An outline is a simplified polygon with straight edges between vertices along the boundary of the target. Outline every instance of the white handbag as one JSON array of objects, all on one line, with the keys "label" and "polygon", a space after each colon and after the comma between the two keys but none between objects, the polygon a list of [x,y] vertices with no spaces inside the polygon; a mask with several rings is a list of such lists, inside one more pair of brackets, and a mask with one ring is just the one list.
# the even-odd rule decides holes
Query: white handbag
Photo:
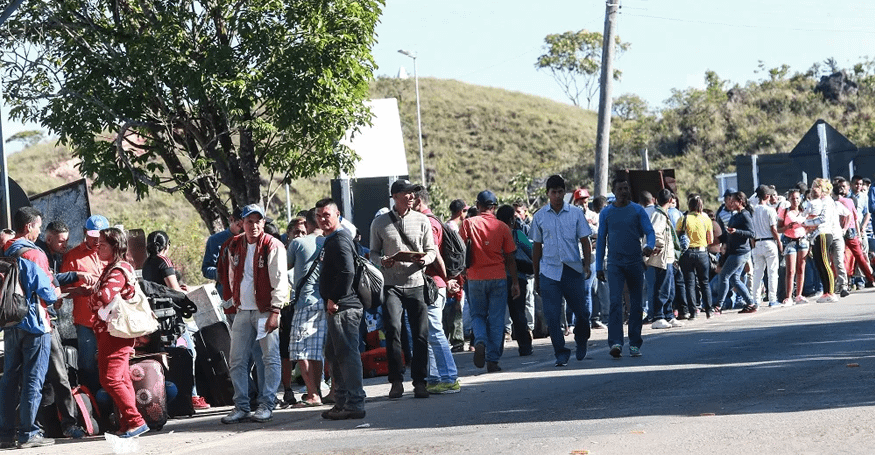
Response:
[{"label": "white handbag", "polygon": [[140,288],[135,277],[129,271],[122,267],[118,267],[126,276],[129,283],[133,285],[135,292],[133,297],[127,301],[121,297],[121,293],[116,294],[113,300],[106,308],[113,308],[114,313],[108,320],[108,330],[110,335],[120,338],[131,339],[151,334],[158,330],[159,326],[158,320],[151,308],[148,299]]}]

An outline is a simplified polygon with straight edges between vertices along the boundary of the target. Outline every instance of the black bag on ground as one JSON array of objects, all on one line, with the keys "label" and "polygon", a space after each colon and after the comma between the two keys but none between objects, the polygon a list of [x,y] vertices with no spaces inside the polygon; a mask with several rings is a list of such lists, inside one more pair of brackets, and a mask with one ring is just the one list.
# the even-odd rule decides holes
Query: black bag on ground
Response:
[{"label": "black bag on ground", "polygon": [[233,397],[234,391],[230,376],[230,367],[229,363],[231,338],[227,324],[223,322],[218,322],[201,329],[193,335],[197,353],[196,364],[196,382],[199,394],[212,406],[229,406],[234,405]]},{"label": "black bag on ground", "polygon": [[169,367],[167,373],[167,380],[175,385],[177,389],[177,395],[173,400],[167,403],[169,417],[190,416],[196,414],[191,399],[192,390],[194,385],[194,359],[190,351],[183,347],[167,347],[165,349],[169,356],[168,361]]}]

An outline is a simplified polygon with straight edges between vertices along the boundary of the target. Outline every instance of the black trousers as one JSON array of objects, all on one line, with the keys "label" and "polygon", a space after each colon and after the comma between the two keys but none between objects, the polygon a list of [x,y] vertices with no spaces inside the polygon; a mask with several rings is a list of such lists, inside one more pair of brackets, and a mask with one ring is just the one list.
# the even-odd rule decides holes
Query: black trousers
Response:
[{"label": "black trousers", "polygon": [[402,356],[401,332],[405,330],[402,314],[406,310],[411,330],[413,352],[410,361],[411,378],[414,385],[425,384],[428,373],[428,321],[427,308],[425,303],[423,286],[411,288],[402,288],[395,286],[385,286],[386,296],[383,308],[383,321],[386,338],[386,345],[389,371],[388,380],[392,383],[404,381],[404,364]]},{"label": "black trousers", "polygon": [[[65,358],[65,353],[58,330],[53,330],[51,338],[51,347],[48,368],[46,376],[46,383],[52,387],[54,392],[55,402],[61,417],[61,428],[64,430],[77,423],[76,416],[76,406],[72,396]],[[93,394],[97,391],[91,391]]]},{"label": "black trousers", "polygon": [[[527,279],[507,277],[508,295],[508,305],[509,313],[512,323],[514,335],[519,347],[519,354],[524,355],[531,352],[532,348],[532,338],[528,328],[528,324],[526,316],[526,297]],[[520,295],[515,299],[512,298],[510,290],[513,282],[512,280],[517,280],[520,290]]]}]

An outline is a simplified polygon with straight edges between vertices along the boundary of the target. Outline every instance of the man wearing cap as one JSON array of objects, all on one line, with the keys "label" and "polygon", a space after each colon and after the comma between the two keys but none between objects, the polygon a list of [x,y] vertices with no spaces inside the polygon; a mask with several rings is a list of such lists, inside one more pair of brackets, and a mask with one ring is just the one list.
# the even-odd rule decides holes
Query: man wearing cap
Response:
[{"label": "man wearing cap", "polygon": [[590,241],[591,229],[582,211],[576,209],[564,201],[566,186],[565,181],[560,175],[552,175],[547,180],[545,190],[550,203],[535,214],[530,234],[533,245],[533,264],[536,288],[543,300],[544,315],[554,350],[557,368],[567,365],[572,351],[565,347],[564,334],[560,326],[563,296],[577,322],[574,329],[577,360],[583,360],[587,352],[587,342],[590,336],[590,308],[586,307],[590,291],[585,285],[592,275],[590,266],[592,249]]},{"label": "man wearing cap", "polygon": [[[428,363],[428,315],[425,298],[425,277],[422,270],[436,259],[437,251],[432,234],[431,225],[426,215],[412,210],[416,193],[424,188],[402,179],[394,181],[390,190],[394,205],[390,211],[375,218],[370,229],[371,260],[382,267],[386,294],[383,315],[389,371],[388,379],[392,386],[388,398],[400,398],[403,394],[403,371],[404,367],[400,334],[404,327],[402,316],[404,310],[408,314],[413,346],[411,364],[411,375],[415,397],[424,398],[429,396],[427,389]],[[422,254],[411,257],[398,258],[398,252],[417,252]]]},{"label": "man wearing cap", "polygon": [[[508,299],[507,276],[517,277],[515,257],[516,246],[508,225],[496,218],[494,213],[497,205],[497,198],[490,190],[484,190],[477,195],[478,216],[466,219],[463,224],[460,234],[463,240],[470,243],[471,262],[467,270],[469,299],[475,351],[473,361],[477,368],[487,367],[488,372],[502,371],[498,362],[503,352],[504,330]],[[516,299],[520,293],[520,288],[517,280],[511,280],[511,298]]]},{"label": "man wearing cap", "polygon": [[75,272],[81,277],[86,276],[92,277],[86,280],[82,279],[74,283],[74,287],[67,289],[73,300],[73,320],[77,333],[79,378],[92,392],[100,389],[99,375],[96,355],[97,349],[97,340],[92,328],[94,315],[90,307],[90,301],[94,288],[94,284],[107,264],[98,257],[97,247],[100,231],[110,226],[108,221],[103,215],[92,215],[87,219],[83,229],[84,235],[84,240],[65,254],[61,266],[60,273]]},{"label": "man wearing cap", "polygon": [[[227,424],[236,423],[249,419],[256,422],[265,422],[272,419],[272,411],[276,403],[276,393],[281,380],[281,364],[279,348],[279,328],[280,311],[288,303],[289,293],[285,248],[280,240],[264,232],[265,216],[263,209],[258,204],[251,204],[242,208],[243,232],[227,241],[220,255],[217,269],[218,279],[222,286],[224,299],[232,299],[237,312],[231,329],[230,374],[234,390],[235,409],[221,420]],[[261,387],[258,409],[250,414],[249,383],[250,361],[255,343],[260,346],[264,365],[264,376],[259,378]]]}]

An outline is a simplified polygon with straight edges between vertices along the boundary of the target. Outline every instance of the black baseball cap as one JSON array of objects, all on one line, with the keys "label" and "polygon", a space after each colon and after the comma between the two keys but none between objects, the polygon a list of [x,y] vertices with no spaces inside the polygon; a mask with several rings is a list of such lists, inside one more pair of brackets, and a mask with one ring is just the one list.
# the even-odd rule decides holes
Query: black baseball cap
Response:
[{"label": "black baseball cap", "polygon": [[417,192],[423,189],[422,185],[413,184],[409,181],[405,179],[399,179],[394,182],[391,186],[390,194],[393,195],[398,193],[402,193]]}]

